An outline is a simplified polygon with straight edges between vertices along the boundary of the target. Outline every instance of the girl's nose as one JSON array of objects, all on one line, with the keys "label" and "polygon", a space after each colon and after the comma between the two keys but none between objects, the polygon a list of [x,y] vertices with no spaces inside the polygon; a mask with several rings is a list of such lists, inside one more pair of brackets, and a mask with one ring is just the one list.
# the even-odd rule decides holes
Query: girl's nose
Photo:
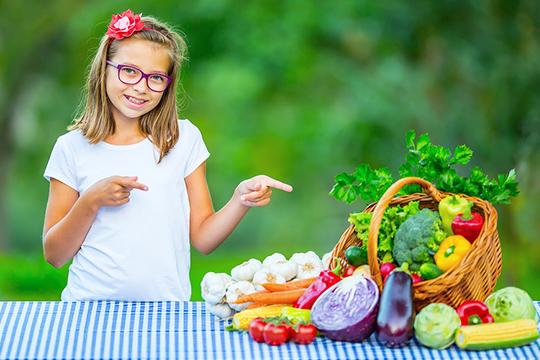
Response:
[{"label": "girl's nose", "polygon": [[133,85],[132,84],[133,89],[140,93],[145,93],[149,90],[147,85],[146,80],[143,76],[140,81],[137,83]]}]

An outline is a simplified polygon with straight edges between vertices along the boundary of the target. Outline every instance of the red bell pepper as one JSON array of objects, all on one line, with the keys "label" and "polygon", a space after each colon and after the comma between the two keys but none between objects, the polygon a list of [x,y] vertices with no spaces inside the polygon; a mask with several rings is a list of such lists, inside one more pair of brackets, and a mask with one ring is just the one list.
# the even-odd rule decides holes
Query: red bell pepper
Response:
[{"label": "red bell pepper", "polygon": [[493,323],[494,319],[490,313],[488,307],[483,302],[479,301],[466,301],[459,306],[456,311],[461,320],[462,326],[473,325],[488,323]]},{"label": "red bell pepper", "polygon": [[469,242],[473,243],[478,237],[482,229],[484,221],[482,217],[479,213],[472,213],[471,209],[474,204],[471,200],[467,206],[467,208],[463,214],[458,214],[454,219],[451,225],[453,231],[455,235],[461,235],[466,238]]},{"label": "red bell pepper", "polygon": [[299,309],[311,309],[313,305],[317,299],[322,293],[335,284],[341,280],[341,278],[333,272],[329,270],[322,270],[318,277],[308,289],[304,293],[294,304],[293,307]]}]

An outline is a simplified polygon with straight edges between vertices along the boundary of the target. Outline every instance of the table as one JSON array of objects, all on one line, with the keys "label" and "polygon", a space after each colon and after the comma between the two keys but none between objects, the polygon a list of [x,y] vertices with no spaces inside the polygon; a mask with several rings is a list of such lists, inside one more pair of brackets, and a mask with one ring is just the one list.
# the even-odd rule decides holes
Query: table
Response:
[{"label": "table", "polygon": [[[379,345],[374,335],[360,343],[335,342],[324,338],[317,338],[311,345],[297,345],[292,342],[279,346],[255,343],[246,332],[230,332],[223,329],[228,324],[207,312],[205,302],[116,302],[98,301],[93,302],[0,302],[0,359],[152,359],[163,358],[186,359],[418,359],[529,359],[540,358],[540,340],[523,347],[495,351],[473,352],[460,350],[455,345],[443,351],[431,350],[421,346],[414,338],[407,347],[392,350]],[[535,302],[536,309],[540,314],[540,304]]]}]

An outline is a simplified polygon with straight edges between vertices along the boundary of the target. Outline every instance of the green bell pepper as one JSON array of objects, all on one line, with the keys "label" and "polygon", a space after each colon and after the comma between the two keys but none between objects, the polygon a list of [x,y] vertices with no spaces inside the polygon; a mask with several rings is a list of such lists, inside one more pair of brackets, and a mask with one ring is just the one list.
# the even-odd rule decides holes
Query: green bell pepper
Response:
[{"label": "green bell pepper", "polygon": [[440,202],[438,207],[440,216],[441,216],[443,229],[445,230],[448,236],[454,235],[452,228],[452,223],[455,217],[459,214],[463,214],[468,207],[468,200],[457,195],[449,195]]}]

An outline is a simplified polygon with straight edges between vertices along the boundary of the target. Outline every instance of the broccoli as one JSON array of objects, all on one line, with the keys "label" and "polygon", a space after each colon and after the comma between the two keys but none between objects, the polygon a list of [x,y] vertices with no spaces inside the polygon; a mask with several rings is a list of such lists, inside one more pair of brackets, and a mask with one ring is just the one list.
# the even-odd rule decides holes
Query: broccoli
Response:
[{"label": "broccoli", "polygon": [[441,217],[435,212],[426,208],[405,220],[401,226],[397,230],[394,241],[394,246],[392,251],[394,258],[400,266],[405,262],[409,263],[411,271],[419,271],[420,267],[423,263],[434,263],[433,255],[438,249],[441,242],[448,236],[442,227]]}]

